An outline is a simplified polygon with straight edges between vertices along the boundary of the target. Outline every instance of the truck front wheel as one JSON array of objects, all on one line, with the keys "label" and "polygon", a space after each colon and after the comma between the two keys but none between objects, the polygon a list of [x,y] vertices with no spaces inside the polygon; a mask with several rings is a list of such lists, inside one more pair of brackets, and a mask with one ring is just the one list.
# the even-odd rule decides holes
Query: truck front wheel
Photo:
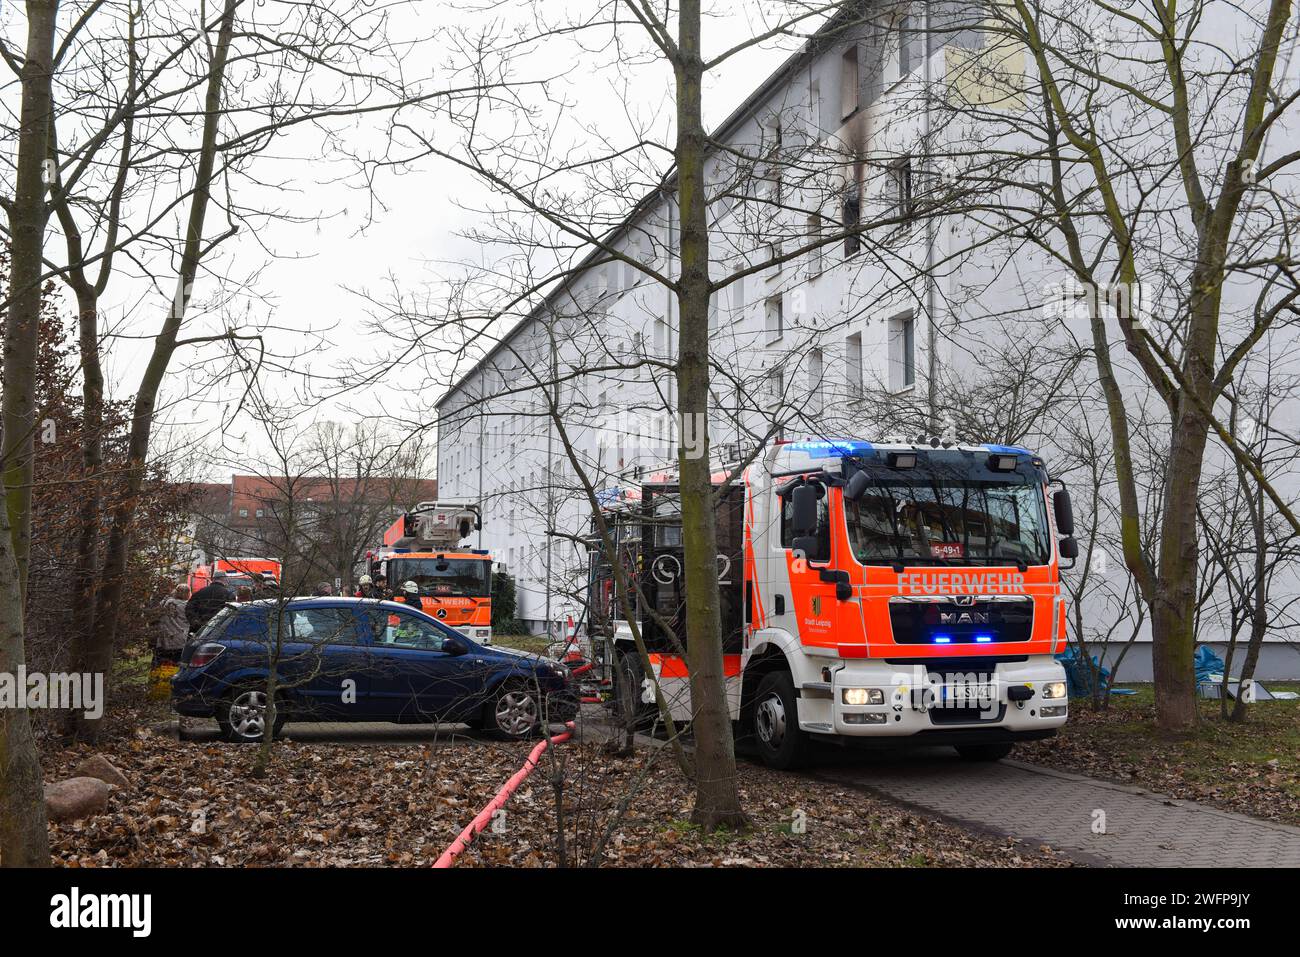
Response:
[{"label": "truck front wheel", "polygon": [[808,737],[798,726],[797,705],[792,679],[788,672],[778,671],[764,676],[759,685],[754,704],[753,717],[756,745],[763,763],[769,767],[782,770],[800,767],[807,761],[810,744]]}]

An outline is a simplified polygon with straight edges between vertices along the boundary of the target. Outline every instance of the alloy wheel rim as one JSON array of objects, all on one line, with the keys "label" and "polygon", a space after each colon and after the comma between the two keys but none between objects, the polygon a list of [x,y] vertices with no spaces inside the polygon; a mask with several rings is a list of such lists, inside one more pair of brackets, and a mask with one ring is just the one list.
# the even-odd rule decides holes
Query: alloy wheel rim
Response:
[{"label": "alloy wheel rim", "polygon": [[236,733],[247,738],[263,736],[265,730],[266,710],[266,694],[262,691],[246,691],[238,696],[231,705],[229,715],[229,723]]},{"label": "alloy wheel rim", "polygon": [[530,731],[536,724],[538,719],[536,702],[531,694],[518,690],[508,692],[499,698],[495,712],[495,720],[499,729],[509,734],[518,736]]}]

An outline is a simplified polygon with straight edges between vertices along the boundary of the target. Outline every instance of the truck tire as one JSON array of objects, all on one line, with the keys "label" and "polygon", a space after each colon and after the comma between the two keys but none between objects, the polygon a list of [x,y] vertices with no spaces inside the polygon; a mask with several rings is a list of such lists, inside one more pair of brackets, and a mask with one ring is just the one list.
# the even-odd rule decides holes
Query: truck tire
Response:
[{"label": "truck tire", "polygon": [[1007,757],[1013,749],[1013,743],[992,743],[988,744],[975,744],[954,746],[962,760],[984,762],[995,761]]},{"label": "truck tire", "polygon": [[642,701],[644,674],[639,657],[634,653],[619,653],[616,660],[615,676],[615,716],[621,728],[630,728],[636,732],[648,732],[653,726],[657,708]]},{"label": "truck tire", "polygon": [[798,768],[807,762],[811,745],[808,736],[798,727],[797,706],[793,682],[787,671],[775,671],[764,676],[759,684],[754,703],[754,744],[764,765],[775,769],[784,770]]}]

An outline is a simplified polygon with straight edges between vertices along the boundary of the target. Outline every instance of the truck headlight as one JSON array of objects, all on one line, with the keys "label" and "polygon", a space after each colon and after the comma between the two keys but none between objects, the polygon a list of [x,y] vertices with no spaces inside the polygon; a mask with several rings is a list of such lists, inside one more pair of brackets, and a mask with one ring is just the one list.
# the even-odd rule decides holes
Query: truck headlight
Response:
[{"label": "truck headlight", "polygon": [[1062,681],[1046,682],[1042,690],[1042,697],[1045,699],[1058,699],[1067,697],[1067,684]]},{"label": "truck headlight", "polygon": [[878,688],[846,688],[842,690],[842,704],[853,706],[884,705],[884,697],[883,690]]}]

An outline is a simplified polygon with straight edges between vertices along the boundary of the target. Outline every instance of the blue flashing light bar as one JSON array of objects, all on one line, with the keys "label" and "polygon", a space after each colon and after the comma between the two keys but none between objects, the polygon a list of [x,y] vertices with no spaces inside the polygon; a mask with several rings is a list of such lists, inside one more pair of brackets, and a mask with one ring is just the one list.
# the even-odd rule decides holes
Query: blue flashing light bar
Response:
[{"label": "blue flashing light bar", "polygon": [[950,644],[952,640],[950,635],[934,635],[932,638],[932,642],[936,644]]},{"label": "blue flashing light bar", "polygon": [[992,643],[994,639],[992,635],[984,634],[975,635],[975,641],[978,643]]},{"label": "blue flashing light bar", "polygon": [[784,444],[783,451],[804,453],[812,458],[830,457],[861,453],[870,451],[873,447],[872,443],[859,440],[841,440],[837,441],[803,441]]}]

